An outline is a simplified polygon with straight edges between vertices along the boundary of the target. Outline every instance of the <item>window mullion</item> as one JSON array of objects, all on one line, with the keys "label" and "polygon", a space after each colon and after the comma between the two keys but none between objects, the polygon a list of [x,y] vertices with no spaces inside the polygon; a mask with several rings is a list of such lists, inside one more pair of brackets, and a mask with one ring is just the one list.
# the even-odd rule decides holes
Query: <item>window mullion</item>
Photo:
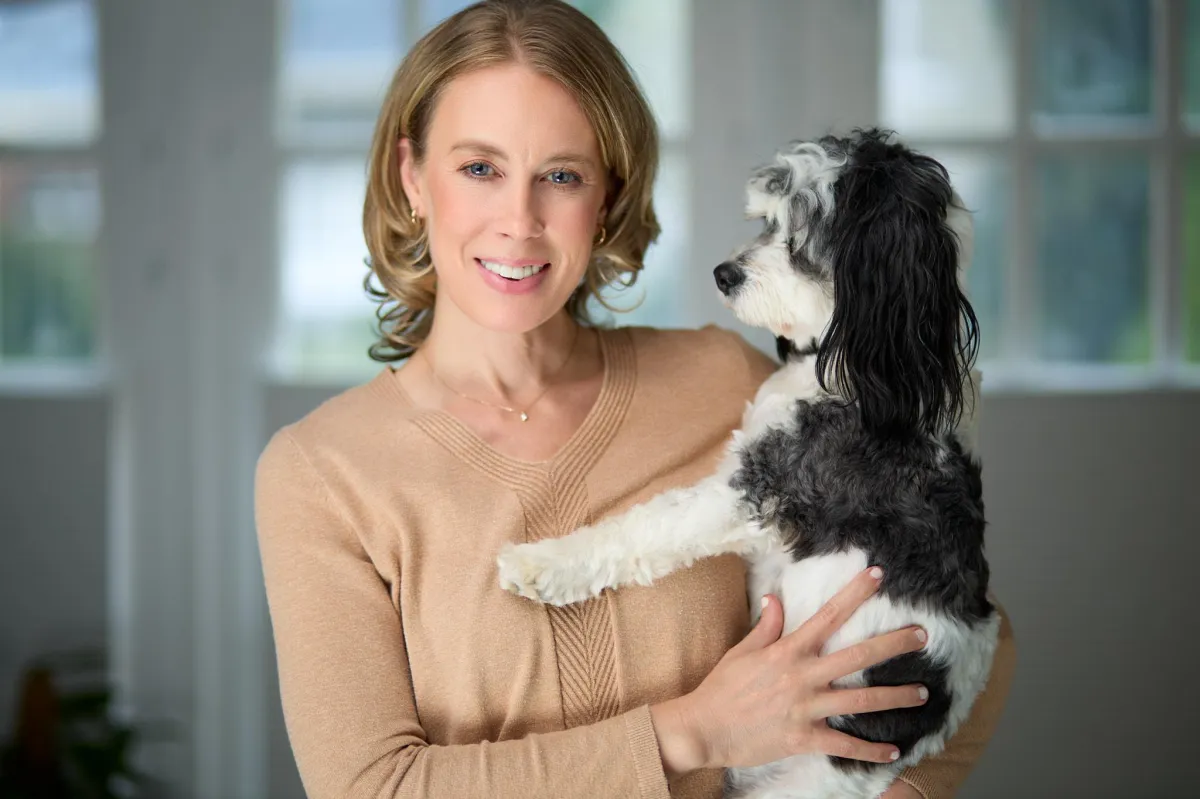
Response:
[{"label": "window mullion", "polygon": [[1009,366],[1036,360],[1035,341],[1038,325],[1036,281],[1034,277],[1034,221],[1040,199],[1034,196],[1035,138],[1032,121],[1035,33],[1035,9],[1032,0],[1015,0],[1015,21],[1012,45],[1015,49],[1016,80],[1014,84],[1016,108],[1014,137],[1011,151],[1013,178],[1009,216],[1012,227],[1012,251],[1006,286],[1007,302],[1000,358]]},{"label": "window mullion", "polygon": [[1186,301],[1183,273],[1183,215],[1186,145],[1182,118],[1185,42],[1185,0],[1157,0],[1155,38],[1162,45],[1155,48],[1158,90],[1157,99],[1164,141],[1156,161],[1157,170],[1152,211],[1152,280],[1150,298],[1156,361],[1167,374],[1173,373],[1182,364],[1184,356],[1184,305]]}]

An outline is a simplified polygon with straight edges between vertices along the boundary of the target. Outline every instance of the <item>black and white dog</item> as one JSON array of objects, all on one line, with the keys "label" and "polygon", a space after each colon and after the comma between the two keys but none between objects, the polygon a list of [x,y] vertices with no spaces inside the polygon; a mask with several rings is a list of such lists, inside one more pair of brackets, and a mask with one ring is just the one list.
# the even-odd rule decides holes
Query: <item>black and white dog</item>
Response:
[{"label": "black and white dog", "polygon": [[979,343],[976,319],[961,285],[971,250],[971,222],[942,165],[874,130],[790,145],[750,178],[746,214],[764,221],[760,236],[714,271],[718,288],[739,320],[775,333],[784,366],[761,386],[715,475],[691,487],[671,491],[564,538],[508,547],[499,555],[500,583],[506,590],[561,606],[624,584],[644,584],[706,556],[734,552],[747,558],[750,604],[756,616],[762,595],[773,592],[783,600],[786,633],[798,627],[864,568],[880,564],[885,575],[880,589],[825,646],[826,653],[908,625],[921,625],[930,636],[924,648],[838,680],[838,687],[923,683],[931,695],[921,707],[830,718],[829,726],[866,740],[897,744],[902,758],[886,766],[808,754],[726,773],[726,795],[758,799],[825,799],[879,796],[902,769],[940,750],[966,716],[989,676],[1000,620],[987,598],[989,570],[983,551],[984,519],[980,465],[972,453],[979,381],[972,367]]}]

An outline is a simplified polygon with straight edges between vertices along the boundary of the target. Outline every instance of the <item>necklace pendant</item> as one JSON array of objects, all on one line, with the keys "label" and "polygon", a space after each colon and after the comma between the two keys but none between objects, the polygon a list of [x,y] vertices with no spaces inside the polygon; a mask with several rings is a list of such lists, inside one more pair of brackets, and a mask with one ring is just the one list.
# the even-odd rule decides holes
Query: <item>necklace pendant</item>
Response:
[{"label": "necklace pendant", "polygon": [[524,422],[528,421],[528,417],[527,413],[523,412],[521,412],[519,416],[520,420]]}]

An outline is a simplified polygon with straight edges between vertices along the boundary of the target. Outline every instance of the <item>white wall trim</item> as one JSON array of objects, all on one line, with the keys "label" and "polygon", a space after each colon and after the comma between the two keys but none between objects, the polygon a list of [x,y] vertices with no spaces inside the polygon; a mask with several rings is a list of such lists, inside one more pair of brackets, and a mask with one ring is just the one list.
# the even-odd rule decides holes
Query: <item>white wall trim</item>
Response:
[{"label": "white wall trim", "polygon": [[269,640],[253,527],[251,479],[262,433],[259,361],[273,308],[276,228],[273,124],[275,4],[217,0],[117,0],[99,4],[104,120],[100,158],[105,224],[101,233],[105,350],[110,355],[113,410],[110,633],[112,665],[123,707],[158,731],[166,721],[174,736],[145,745],[139,763],[171,795],[205,799],[259,799],[267,794],[265,665]]}]

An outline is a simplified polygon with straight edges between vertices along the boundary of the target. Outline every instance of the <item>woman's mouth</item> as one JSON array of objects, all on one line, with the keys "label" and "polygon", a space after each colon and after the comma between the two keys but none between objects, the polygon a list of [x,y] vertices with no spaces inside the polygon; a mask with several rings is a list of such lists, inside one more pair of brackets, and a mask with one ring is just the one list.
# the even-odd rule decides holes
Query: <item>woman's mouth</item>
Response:
[{"label": "woman's mouth", "polygon": [[517,266],[480,259],[476,259],[479,264],[489,272],[511,281],[517,282],[536,275],[549,266],[549,263]]},{"label": "woman's mouth", "polygon": [[540,263],[527,259],[523,261],[518,260],[508,263],[477,258],[475,261],[481,277],[492,289],[506,295],[524,295],[538,292],[550,273],[550,263]]}]

